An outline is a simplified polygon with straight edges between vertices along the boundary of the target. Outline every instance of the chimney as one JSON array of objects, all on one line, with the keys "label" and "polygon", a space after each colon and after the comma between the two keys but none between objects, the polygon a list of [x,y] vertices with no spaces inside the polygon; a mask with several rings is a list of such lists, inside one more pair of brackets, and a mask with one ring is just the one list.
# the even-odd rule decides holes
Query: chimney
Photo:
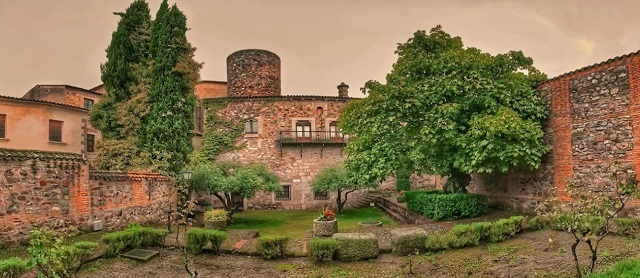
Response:
[{"label": "chimney", "polygon": [[343,82],[341,82],[341,84],[337,86],[338,90],[338,96],[341,97],[347,98],[348,96],[348,90],[349,86]]}]

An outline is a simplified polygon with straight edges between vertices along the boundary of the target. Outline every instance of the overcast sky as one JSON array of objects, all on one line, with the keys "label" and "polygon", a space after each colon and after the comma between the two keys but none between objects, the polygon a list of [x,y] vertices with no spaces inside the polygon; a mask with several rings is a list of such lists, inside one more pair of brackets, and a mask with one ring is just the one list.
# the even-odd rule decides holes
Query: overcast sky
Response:
[{"label": "overcast sky", "polygon": [[[500,1],[348,0],[225,0],[170,0],[186,13],[190,30],[187,35],[191,43],[197,47],[196,60],[205,63],[200,76],[205,80],[226,80],[226,56],[237,50],[249,48],[267,49],[279,55],[282,62],[282,94],[299,94],[336,95],[339,82],[349,83],[351,96],[363,96],[358,92],[366,80],[383,80],[396,58],[394,52],[397,43],[406,41],[417,29],[427,30],[439,24],[451,35],[462,37],[464,44],[494,54],[518,49],[534,59],[535,66],[550,77],[640,49],[640,1],[627,0]],[[119,18],[112,13],[125,10],[131,0],[22,0],[18,1],[0,0],[0,95],[21,96],[36,84],[68,84],[90,89],[101,83],[99,65],[105,61],[105,51]],[[161,0],[149,0],[153,16]]]}]

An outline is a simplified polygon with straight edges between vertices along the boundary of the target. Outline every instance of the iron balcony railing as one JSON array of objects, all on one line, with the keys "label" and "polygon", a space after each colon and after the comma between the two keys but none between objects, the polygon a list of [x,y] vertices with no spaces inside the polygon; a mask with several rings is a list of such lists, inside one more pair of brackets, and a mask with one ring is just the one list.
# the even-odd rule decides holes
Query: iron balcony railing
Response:
[{"label": "iron balcony railing", "polygon": [[327,144],[345,144],[349,141],[349,136],[333,131],[280,131],[280,135],[279,142],[282,144],[304,144],[308,143]]}]

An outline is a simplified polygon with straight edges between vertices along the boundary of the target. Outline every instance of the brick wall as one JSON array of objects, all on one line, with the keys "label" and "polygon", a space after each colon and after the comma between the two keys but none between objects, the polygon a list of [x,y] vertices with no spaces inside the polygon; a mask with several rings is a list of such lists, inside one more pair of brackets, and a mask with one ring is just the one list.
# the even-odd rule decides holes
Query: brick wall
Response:
[{"label": "brick wall", "polygon": [[549,191],[555,187],[562,195],[569,180],[578,185],[597,187],[605,186],[609,183],[608,170],[614,161],[619,161],[622,167],[638,172],[640,165],[640,147],[634,145],[640,144],[640,74],[640,60],[638,52],[616,58],[563,75],[543,83],[539,88],[541,94],[550,106],[550,115],[545,127],[545,142],[549,149],[540,168],[534,172],[523,171],[500,175],[474,175],[471,187],[472,191],[486,194],[492,200],[504,206],[530,212],[543,200],[547,197]]},{"label": "brick wall", "polygon": [[162,210],[171,207],[175,199],[175,191],[172,181],[166,177],[153,174],[90,172],[88,165],[80,156],[66,154],[65,158],[56,157],[64,154],[58,153],[45,157],[53,153],[35,152],[14,152],[8,156],[9,151],[0,151],[0,162],[0,245],[29,239],[29,231],[36,225],[51,225],[57,229],[73,226],[81,228],[88,228],[88,224],[98,220],[104,221],[104,228],[110,230],[122,228],[131,222],[147,223],[160,221],[164,215]]}]

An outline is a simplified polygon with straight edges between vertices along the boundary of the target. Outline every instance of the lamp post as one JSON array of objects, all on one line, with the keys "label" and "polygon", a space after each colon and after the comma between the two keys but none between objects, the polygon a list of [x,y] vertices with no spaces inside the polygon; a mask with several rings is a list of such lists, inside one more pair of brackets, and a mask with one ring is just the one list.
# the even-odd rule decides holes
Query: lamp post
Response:
[{"label": "lamp post", "polygon": [[190,170],[186,169],[185,169],[181,172],[182,174],[184,179],[188,181],[189,180],[190,180],[192,172]]}]

